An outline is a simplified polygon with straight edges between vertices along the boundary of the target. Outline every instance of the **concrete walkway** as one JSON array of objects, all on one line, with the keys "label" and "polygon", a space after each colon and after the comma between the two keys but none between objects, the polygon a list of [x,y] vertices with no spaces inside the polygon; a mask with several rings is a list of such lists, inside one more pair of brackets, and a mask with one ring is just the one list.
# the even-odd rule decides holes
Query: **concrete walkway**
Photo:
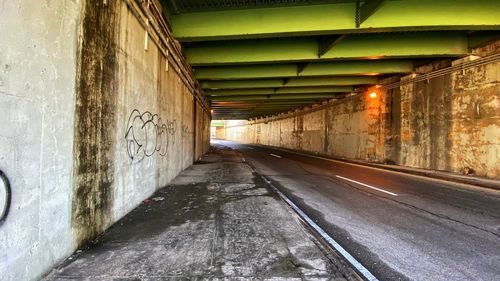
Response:
[{"label": "concrete walkway", "polygon": [[107,231],[96,246],[89,250],[74,255],[44,280],[168,280],[205,279],[248,280],[262,279],[285,280],[355,280],[350,270],[331,254],[323,248],[281,201],[272,193],[268,187],[235,152],[227,148],[219,146],[214,148],[202,161],[183,172],[168,186],[162,189]]}]

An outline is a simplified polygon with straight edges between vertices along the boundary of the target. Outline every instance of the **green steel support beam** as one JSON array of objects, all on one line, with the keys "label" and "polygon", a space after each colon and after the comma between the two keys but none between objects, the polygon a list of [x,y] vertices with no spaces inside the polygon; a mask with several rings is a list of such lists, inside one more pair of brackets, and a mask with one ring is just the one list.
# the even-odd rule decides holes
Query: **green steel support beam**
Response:
[{"label": "green steel support beam", "polygon": [[498,0],[406,0],[404,1],[386,1],[376,14],[370,17],[357,30],[353,18],[355,11],[355,3],[339,3],[319,5],[292,6],[288,7],[247,9],[189,13],[172,16],[171,22],[174,35],[179,41],[192,41],[273,37],[283,36],[339,34],[362,32],[382,32],[435,30],[440,29],[453,30],[500,29],[500,12]]},{"label": "green steel support beam", "polygon": [[311,100],[301,100],[286,102],[286,100],[257,100],[253,101],[242,101],[241,104],[237,104],[221,106],[215,106],[211,108],[214,109],[244,109],[260,107],[264,107],[273,108],[278,107],[295,106],[299,106],[310,103]]},{"label": "green steel support beam", "polygon": [[[255,112],[261,112],[274,113],[286,111],[296,109],[301,107],[290,107],[288,108],[282,108],[271,110],[255,110],[237,111],[226,111],[214,112],[213,115],[232,114],[241,114],[239,115],[255,114]],[[214,118],[212,119],[216,119],[218,118]]]},{"label": "green steel support beam", "polygon": [[248,101],[212,101],[212,105],[215,106],[245,106],[255,104],[261,104],[265,102],[267,104],[297,104],[306,102],[308,102],[303,100],[295,101],[280,100],[277,100],[273,101],[252,101],[254,102]]},{"label": "green steel support beam", "polygon": [[[265,112],[274,112],[282,110],[286,110],[289,108],[278,108],[274,109],[258,109],[240,110],[220,110],[214,111],[214,114],[220,114],[225,113],[223,114],[232,113],[246,113]],[[293,107],[288,107],[291,108]]]},{"label": "green steel support beam", "polygon": [[[219,117],[224,116],[228,116],[233,115],[235,116],[231,119],[244,119],[252,117],[254,117],[259,114],[273,114],[295,109],[292,107],[290,108],[286,108],[274,110],[260,111],[261,110],[251,111],[231,112],[215,112],[212,114],[213,118],[214,119],[222,119]],[[214,118],[214,116],[217,116],[217,118]]]},{"label": "green steel support beam", "polygon": [[280,88],[275,91],[276,94],[287,94],[308,93],[341,93],[352,92],[354,87],[350,86],[321,86],[319,87],[298,87]]},{"label": "green steel support beam", "polygon": [[202,67],[195,69],[195,77],[199,80],[218,80],[241,79],[266,78],[270,78],[293,77],[297,76],[297,64],[274,64],[272,65],[257,65],[235,66]]},{"label": "green steel support beam", "polygon": [[360,7],[358,16],[356,20],[356,27],[359,28],[361,24],[367,20],[370,16],[378,10],[385,1],[386,0],[368,0]]},{"label": "green steel support beam", "polygon": [[278,64],[256,65],[227,66],[201,67],[196,69],[195,75],[198,80],[218,80],[279,78],[286,77],[290,78],[300,76],[300,77],[317,76],[374,75],[380,75],[402,73],[411,73],[414,69],[412,60],[367,60],[365,61],[347,61],[321,62],[305,64]]},{"label": "green steel support beam", "polygon": [[277,108],[286,107],[299,106],[303,106],[307,104],[310,104],[310,102],[302,102],[304,103],[288,104],[249,104],[248,106],[242,107],[216,107],[212,109],[217,110],[224,110],[228,109],[233,110],[242,110],[258,108]]},{"label": "green steel support beam", "polygon": [[500,39],[500,30],[496,31],[492,31],[480,32],[481,31],[476,32],[472,32],[468,37],[468,42],[469,48],[475,48],[480,46],[486,43],[492,42],[492,41]]},{"label": "green steel support beam", "polygon": [[210,96],[228,96],[251,95],[259,95],[282,94],[289,94],[312,93],[339,93],[352,92],[354,87],[344,86],[326,86],[322,87],[303,87],[281,88],[276,89],[272,88],[243,89],[217,90],[205,90],[205,95]]},{"label": "green steel support beam", "polygon": [[283,105],[284,104],[290,105],[291,104],[298,104],[303,103],[308,101],[301,100],[297,101],[278,100],[274,100],[272,101],[252,101],[254,102],[246,101],[212,101],[212,106],[223,106],[221,107],[228,106],[244,106],[262,104],[262,103],[271,104]]},{"label": "green steel support beam", "polygon": [[264,112],[264,111],[268,112],[272,112],[276,111],[285,110],[292,108],[297,108],[297,106],[289,106],[291,107],[273,108],[257,108],[253,109],[237,110],[214,110],[214,113],[219,113],[217,114],[224,113],[240,113],[259,112]]},{"label": "green steel support beam", "polygon": [[237,113],[243,114],[259,112],[267,112],[271,113],[279,111],[288,110],[295,108],[298,108],[296,107],[288,107],[286,108],[267,109],[259,109],[241,110],[237,111],[229,110],[222,110],[214,111],[214,114],[226,114],[230,113],[235,114],[239,114]]},{"label": "green steel support beam", "polygon": [[312,63],[308,65],[300,75],[304,77],[311,76],[321,76],[344,75],[385,75],[401,73],[409,73],[413,72],[414,68],[413,62],[409,60],[367,60],[365,61],[342,61],[330,62]]},{"label": "green steel support beam", "polygon": [[288,106],[290,107],[272,108],[259,108],[240,110],[214,110],[214,113],[230,113],[249,112],[256,112],[256,111],[260,112],[264,111],[273,112],[282,110],[286,110],[291,108],[295,108],[298,106]]},{"label": "green steel support beam", "polygon": [[281,113],[279,112],[268,112],[256,113],[245,112],[241,113],[228,113],[212,114],[212,119],[234,120],[244,120],[261,116],[276,114]]},{"label": "green steel support beam", "polygon": [[259,106],[265,105],[268,106],[288,106],[301,105],[306,104],[311,102],[308,100],[291,101],[281,100],[259,100],[257,101],[250,101],[232,102],[229,104],[221,104],[213,105],[212,108],[243,108]]},{"label": "green steel support beam", "polygon": [[267,113],[247,114],[228,114],[212,115],[213,117],[212,116],[213,119],[232,120],[245,120],[253,118],[257,118],[260,117],[275,114],[280,112],[274,112],[272,113]]},{"label": "green steel support beam", "polygon": [[201,87],[204,89],[230,89],[253,88],[272,88],[283,87],[284,83],[283,79],[268,79],[266,80],[249,80],[227,81],[205,81],[201,82]]},{"label": "green steel support beam", "polygon": [[289,79],[287,83],[286,83],[284,87],[299,87],[322,86],[339,86],[362,85],[368,85],[377,84],[379,78],[370,76],[350,77],[342,77],[315,77],[299,78]]},{"label": "green steel support beam", "polygon": [[285,108],[264,109],[259,109],[239,110],[238,111],[232,110],[220,110],[214,111],[214,114],[226,114],[230,113],[235,114],[241,113],[240,114],[252,113],[259,112],[268,112],[270,113],[277,112],[285,110],[285,111],[288,110],[298,107],[287,107]]},{"label": "green steel support beam", "polygon": [[[283,87],[287,88],[290,87],[304,87],[327,86],[341,86],[364,85],[370,85],[378,83],[378,78],[375,76],[341,76],[325,77],[303,77],[299,78],[287,79],[280,88]],[[249,89],[253,88],[253,84],[249,83],[247,87]],[[225,89],[224,87],[220,87],[219,89]],[[223,86],[221,80],[220,86]],[[207,89],[205,92],[209,92]],[[256,80],[257,82],[261,80]]]},{"label": "green steel support beam", "polygon": [[259,88],[255,89],[242,89],[220,90],[206,90],[204,91],[205,95],[210,96],[228,96],[249,95],[268,95],[273,94],[275,93],[275,89],[271,88]]},{"label": "green steel support beam", "polygon": [[225,96],[209,97],[210,100],[215,101],[246,101],[269,100],[298,100],[305,99],[309,100],[318,99],[323,99],[334,98],[338,95],[334,94],[292,94],[288,95],[280,95],[258,96]]},{"label": "green steel support beam", "polygon": [[[297,99],[293,100],[288,104],[286,105],[291,106],[304,106],[308,104],[317,103],[324,100],[331,99],[332,97],[328,97],[329,98],[324,98],[304,99]],[[250,104],[258,105],[264,103],[271,105],[269,106],[275,105],[280,106],[286,104],[275,104],[274,101],[279,101],[281,100],[271,99],[256,99],[258,100],[253,99],[249,99],[245,98],[245,100],[241,100],[238,102],[247,102]],[[246,108],[244,107],[233,107],[236,108]],[[332,98],[337,98],[339,97],[334,97]],[[300,103],[298,102],[296,101],[300,101]],[[259,102],[258,104],[256,103]]]},{"label": "green steel support beam", "polygon": [[317,57],[318,41],[314,38],[273,39],[253,40],[246,41],[242,40],[235,41],[230,44],[226,42],[205,42],[185,49],[188,62],[192,65],[207,65],[240,64],[287,62],[307,61],[362,59],[404,58],[460,56],[468,53],[467,37],[465,33],[454,32],[430,33],[413,33],[369,34],[350,36],[339,42],[335,47],[324,54],[321,59]]},{"label": "green steel support beam", "polygon": [[341,35],[336,35],[325,37],[321,37],[319,38],[318,49],[318,58],[320,58],[329,51],[337,44],[347,36],[348,35],[343,34]]},{"label": "green steel support beam", "polygon": [[277,114],[288,111],[294,109],[292,108],[288,109],[284,109],[277,111],[252,112],[239,112],[237,113],[233,112],[221,113],[212,115],[213,120],[214,119],[223,119],[230,120],[247,119],[262,116]]},{"label": "green steel support beam", "polygon": [[214,108],[214,110],[248,110],[258,108],[272,108],[270,109],[281,108],[292,107],[301,106],[305,106],[312,103],[311,102],[310,100],[309,102],[307,102],[299,104],[294,104],[284,105],[286,104],[280,105],[254,105],[246,107],[228,107],[218,108]]},{"label": "green steel support beam", "polygon": [[270,111],[270,112],[282,110],[286,110],[292,108],[297,108],[297,106],[289,106],[289,107],[271,108],[256,108],[240,110],[214,110],[214,113],[226,113],[230,112],[233,113],[246,112],[265,111]]},{"label": "green steel support beam", "polygon": [[299,76],[307,66],[307,65],[311,64],[307,62],[305,63],[297,63],[297,76]]}]

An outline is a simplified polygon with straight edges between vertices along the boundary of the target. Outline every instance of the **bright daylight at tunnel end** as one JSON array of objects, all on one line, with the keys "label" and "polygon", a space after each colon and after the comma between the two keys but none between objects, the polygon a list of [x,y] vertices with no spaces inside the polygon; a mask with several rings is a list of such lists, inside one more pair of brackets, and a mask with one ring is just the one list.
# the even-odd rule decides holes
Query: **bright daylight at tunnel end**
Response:
[{"label": "bright daylight at tunnel end", "polygon": [[0,0],[0,239],[0,281],[136,280],[447,280],[500,280],[500,0],[58,0]]}]

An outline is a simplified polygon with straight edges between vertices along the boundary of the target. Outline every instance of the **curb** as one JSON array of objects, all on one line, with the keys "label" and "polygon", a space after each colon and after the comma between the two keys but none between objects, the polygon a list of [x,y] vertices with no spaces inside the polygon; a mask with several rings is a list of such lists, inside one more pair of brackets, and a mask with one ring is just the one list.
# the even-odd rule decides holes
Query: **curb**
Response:
[{"label": "curb", "polygon": [[492,189],[500,190],[500,181],[496,180],[476,177],[454,174],[450,172],[444,172],[436,171],[414,168],[410,168],[391,165],[387,165],[381,164],[352,161],[347,161],[343,161],[367,166],[399,172],[416,175],[459,183],[466,184]]},{"label": "curb", "polygon": [[243,163],[247,165],[251,168],[253,173],[255,173],[267,184],[269,188],[289,210],[303,225],[315,239],[339,258],[345,263],[344,266],[350,271],[348,274],[353,275],[354,279],[362,281],[379,281],[376,277],[357,260],[339,244],[316,223],[290,199],[275,186],[272,181],[265,176],[257,173],[255,167],[249,161],[248,163],[241,152],[233,148],[225,146],[235,151],[238,156],[239,156]]}]

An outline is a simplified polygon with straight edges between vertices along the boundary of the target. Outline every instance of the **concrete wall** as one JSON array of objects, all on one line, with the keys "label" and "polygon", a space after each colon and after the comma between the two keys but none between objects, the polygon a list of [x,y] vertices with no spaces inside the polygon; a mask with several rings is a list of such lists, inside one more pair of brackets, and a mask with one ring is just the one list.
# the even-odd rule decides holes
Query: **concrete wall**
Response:
[{"label": "concrete wall", "polygon": [[144,47],[145,30],[136,16],[124,1],[108,1],[106,6],[103,2],[70,0],[44,1],[33,8],[33,0],[0,1],[0,113],[0,169],[8,177],[12,190],[12,204],[6,220],[0,224],[0,280],[36,280],[67,256],[115,222],[159,188],[165,185],[181,171],[208,150],[210,117],[173,66],[166,68],[166,59],[151,37],[146,51]]},{"label": "concrete wall", "polygon": [[473,168],[477,174],[492,177],[500,177],[500,62],[497,62],[453,73],[451,86],[453,94],[451,100],[451,129],[450,140],[451,144],[449,166],[454,171],[459,171],[465,168]]},{"label": "concrete wall", "polygon": [[224,127],[215,127],[215,138],[220,139],[224,139],[226,138],[225,133],[226,131]]},{"label": "concrete wall", "polygon": [[71,225],[72,180],[74,129],[76,60],[77,48],[77,32],[81,8],[80,1],[63,0],[40,3],[33,9],[34,1],[13,1],[1,0],[0,6],[0,168],[8,177],[12,190],[12,204],[6,220],[0,227],[0,280],[34,280],[53,265],[72,252],[75,246]]},{"label": "concrete wall", "polygon": [[228,139],[244,142],[274,146],[342,157],[364,159],[375,159],[377,152],[376,142],[379,136],[379,120],[383,105],[379,99],[372,100],[362,95],[355,95],[332,103],[327,106],[322,106],[317,109],[306,111],[299,111],[290,116],[254,122],[249,122],[244,126],[228,126],[226,134]]},{"label": "concrete wall", "polygon": [[[500,72],[500,62],[492,62],[482,65],[452,72],[448,74],[418,82],[412,80],[422,74],[451,65],[451,61],[443,61],[417,68],[417,73],[402,78],[403,84],[397,88],[379,92],[378,98],[372,99],[365,94],[351,96],[314,108],[248,122],[244,125],[228,126],[226,134],[227,139],[248,143],[255,143],[340,157],[390,163],[421,168],[443,170],[461,173],[473,170],[476,175],[494,178],[500,178]],[[500,48],[489,45],[486,56],[499,53]],[[455,66],[471,58],[466,58],[452,62]],[[494,46],[500,45],[497,41]]]},{"label": "concrete wall", "polygon": [[[388,129],[385,136],[391,145],[386,146],[386,158],[402,165],[429,169],[444,170],[460,173],[471,171],[478,175],[494,178],[500,177],[500,71],[500,62],[493,62],[487,64],[453,72],[433,79],[408,84],[392,91],[388,96],[391,103],[388,107],[392,114],[388,121]],[[454,66],[471,59],[466,58],[452,62]],[[411,75],[402,79],[412,79]]]}]

